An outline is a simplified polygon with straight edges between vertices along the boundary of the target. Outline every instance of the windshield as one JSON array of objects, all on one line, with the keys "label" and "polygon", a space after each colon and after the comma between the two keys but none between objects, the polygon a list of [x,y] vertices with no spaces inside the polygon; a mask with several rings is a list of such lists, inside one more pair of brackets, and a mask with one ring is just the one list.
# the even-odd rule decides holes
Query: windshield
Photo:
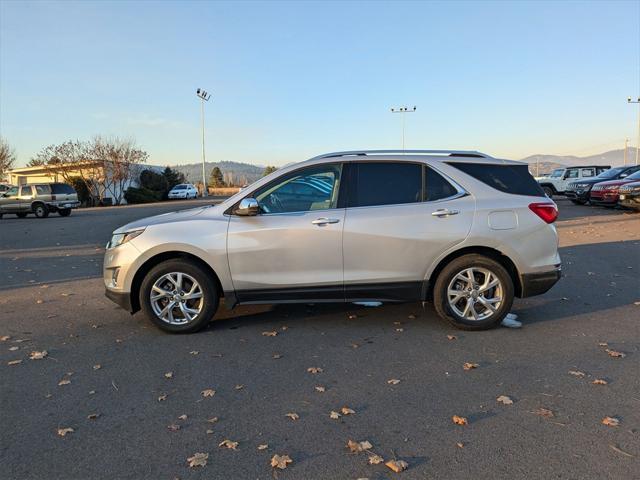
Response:
[{"label": "windshield", "polygon": [[553,178],[561,177],[564,171],[564,169],[557,169],[553,171],[550,176]]},{"label": "windshield", "polygon": [[616,168],[612,168],[604,171],[597,176],[597,178],[604,179],[609,179],[617,177],[622,171],[626,170],[627,167],[618,167]]},{"label": "windshield", "polygon": [[626,177],[624,180],[640,180],[640,170]]},{"label": "windshield", "polygon": [[185,185],[178,185],[174,187],[173,190],[183,190],[187,188],[187,186]]}]

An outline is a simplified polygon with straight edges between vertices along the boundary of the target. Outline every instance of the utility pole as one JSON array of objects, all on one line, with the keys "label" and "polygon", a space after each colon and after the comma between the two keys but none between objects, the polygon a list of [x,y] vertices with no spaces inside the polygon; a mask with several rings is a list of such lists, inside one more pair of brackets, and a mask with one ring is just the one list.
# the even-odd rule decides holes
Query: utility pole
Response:
[{"label": "utility pole", "polygon": [[639,166],[640,154],[640,97],[636,98],[638,99],[634,101],[633,102],[630,96],[627,100],[629,104],[637,104],[638,106],[638,127],[637,125],[638,130],[638,134],[636,148],[636,159],[635,164]]},{"label": "utility pole", "polygon": [[405,113],[411,113],[416,111],[417,107],[415,105],[411,110],[409,107],[403,106],[401,107],[391,108],[391,113],[400,113],[402,120],[402,150],[405,151]]},{"label": "utility pole", "polygon": [[627,138],[625,138],[624,151],[624,158],[623,165],[626,166],[627,162],[627,155],[628,143],[629,139]]},{"label": "utility pole", "polygon": [[203,191],[202,196],[207,198],[208,192],[206,179],[205,166],[205,135],[204,112],[204,102],[210,100],[210,94],[202,89],[198,88],[196,94],[201,100],[201,118],[202,140],[202,173]]}]

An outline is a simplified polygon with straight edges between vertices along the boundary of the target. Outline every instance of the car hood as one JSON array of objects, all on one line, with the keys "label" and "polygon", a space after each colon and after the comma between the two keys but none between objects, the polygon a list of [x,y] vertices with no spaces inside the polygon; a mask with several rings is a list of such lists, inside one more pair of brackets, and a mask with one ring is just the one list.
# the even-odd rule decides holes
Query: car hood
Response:
[{"label": "car hood", "polygon": [[617,180],[613,180],[598,182],[599,187],[600,186],[606,186],[621,185],[629,183],[631,183],[635,180],[631,180],[619,179]]},{"label": "car hood", "polygon": [[162,224],[173,223],[189,220],[196,216],[216,207],[214,206],[204,206],[200,207],[179,211],[162,214],[145,218],[132,222],[120,227],[113,232],[116,233],[121,233],[137,229],[145,228],[149,226]]}]

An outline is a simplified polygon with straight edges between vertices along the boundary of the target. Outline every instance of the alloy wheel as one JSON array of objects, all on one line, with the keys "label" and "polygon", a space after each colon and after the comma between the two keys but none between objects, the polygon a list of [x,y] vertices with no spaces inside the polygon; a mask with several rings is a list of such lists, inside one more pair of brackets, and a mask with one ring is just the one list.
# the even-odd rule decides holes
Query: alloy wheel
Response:
[{"label": "alloy wheel", "polygon": [[453,312],[466,320],[475,321],[486,320],[495,314],[502,304],[504,296],[504,288],[497,275],[485,268],[475,267],[466,268],[455,275],[449,284],[447,290],[448,305]]},{"label": "alloy wheel", "polygon": [[202,312],[204,305],[203,290],[199,283],[191,276],[185,273],[179,272],[172,272],[163,275],[156,280],[151,289],[149,297],[151,306],[155,315],[162,321],[172,325],[183,325],[195,321]]}]

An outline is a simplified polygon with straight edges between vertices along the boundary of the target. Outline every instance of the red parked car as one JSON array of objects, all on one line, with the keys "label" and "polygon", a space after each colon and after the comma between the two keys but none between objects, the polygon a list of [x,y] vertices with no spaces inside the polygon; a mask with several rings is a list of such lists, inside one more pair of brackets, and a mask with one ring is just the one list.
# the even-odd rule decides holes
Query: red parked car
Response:
[{"label": "red parked car", "polygon": [[590,201],[592,205],[608,206],[613,207],[617,205],[619,198],[619,188],[624,184],[636,182],[640,180],[640,170],[628,176],[615,180],[600,182],[593,186],[590,193]]}]

